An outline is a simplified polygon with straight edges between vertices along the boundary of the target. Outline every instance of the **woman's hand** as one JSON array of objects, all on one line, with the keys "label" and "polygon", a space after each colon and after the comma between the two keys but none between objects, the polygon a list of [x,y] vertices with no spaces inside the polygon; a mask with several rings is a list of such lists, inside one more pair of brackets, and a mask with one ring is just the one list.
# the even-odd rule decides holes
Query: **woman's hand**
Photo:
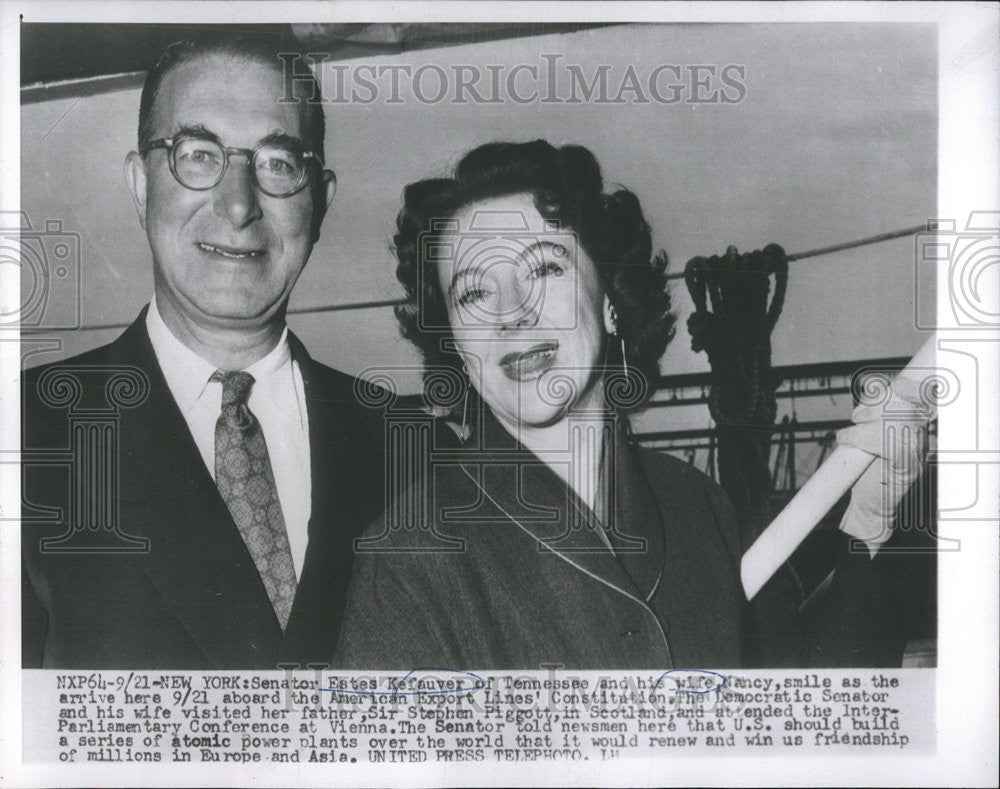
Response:
[{"label": "woman's hand", "polygon": [[922,401],[918,381],[900,375],[892,384],[888,398],[876,405],[858,405],[851,414],[854,425],[837,432],[838,444],[857,448],[875,456],[875,460],[851,489],[850,502],[840,525],[842,531],[867,543],[871,556],[891,537],[897,505],[920,474],[926,456],[928,426],[935,413]]}]

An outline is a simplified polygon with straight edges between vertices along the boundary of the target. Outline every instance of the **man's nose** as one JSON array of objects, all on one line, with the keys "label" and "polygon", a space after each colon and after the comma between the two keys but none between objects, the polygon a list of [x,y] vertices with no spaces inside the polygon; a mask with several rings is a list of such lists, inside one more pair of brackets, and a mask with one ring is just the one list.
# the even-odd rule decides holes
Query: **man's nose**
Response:
[{"label": "man's nose", "polygon": [[227,169],[222,180],[213,188],[215,213],[238,228],[246,226],[262,216],[262,212],[258,194],[253,182],[246,156],[242,154],[231,154]]}]

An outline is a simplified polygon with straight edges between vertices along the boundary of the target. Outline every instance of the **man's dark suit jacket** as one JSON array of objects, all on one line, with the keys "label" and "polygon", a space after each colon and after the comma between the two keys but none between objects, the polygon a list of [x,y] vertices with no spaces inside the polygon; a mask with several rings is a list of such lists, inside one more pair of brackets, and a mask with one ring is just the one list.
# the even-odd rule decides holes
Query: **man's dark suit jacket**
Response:
[{"label": "man's dark suit jacket", "polygon": [[[357,560],[333,667],[353,669],[537,669],[550,664],[572,669],[638,669],[898,665],[899,656],[879,579],[867,555],[851,554],[844,539],[827,605],[816,627],[802,620],[794,577],[783,570],[748,607],[740,585],[739,564],[743,549],[734,511],[721,488],[693,467],[673,457],[629,444],[618,431],[614,451],[614,532],[609,535],[615,554],[607,548],[589,510],[553,472],[517,442],[486,412],[481,431],[466,444],[464,455],[452,453],[432,463],[431,473],[367,531]],[[390,513],[429,513],[429,529],[402,529],[390,521]]]},{"label": "man's dark suit jacket", "polygon": [[[146,331],[144,312],[115,342],[72,359],[27,371],[23,378],[24,503],[22,589],[23,668],[272,669],[285,664],[327,663],[334,647],[352,563],[352,540],[383,508],[382,424],[377,412],[357,404],[353,378],[313,361],[290,333],[293,358],[299,363],[307,405],[311,453],[312,501],[308,547],[290,619],[283,634],[255,565],[210,475],[158,365]],[[44,377],[49,390],[60,370],[69,371],[84,384],[74,408],[103,407],[116,372],[129,371],[148,379],[148,393],[137,406],[120,408],[118,479],[110,494],[117,504],[120,529],[127,536],[149,541],[144,552],[80,551],[90,543],[106,546],[108,533],[74,532],[70,552],[41,549],[41,539],[63,536],[76,525],[70,482],[90,473],[92,459],[78,458],[73,470],[47,459],[69,444],[68,410],[38,391]]]}]

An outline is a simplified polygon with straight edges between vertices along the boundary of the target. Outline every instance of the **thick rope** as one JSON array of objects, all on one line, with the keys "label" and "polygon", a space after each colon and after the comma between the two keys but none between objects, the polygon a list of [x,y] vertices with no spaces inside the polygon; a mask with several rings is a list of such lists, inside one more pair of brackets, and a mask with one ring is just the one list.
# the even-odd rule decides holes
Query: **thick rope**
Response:
[{"label": "thick rope", "polygon": [[[741,521],[750,533],[743,535],[751,541],[768,522],[768,494],[771,488],[769,461],[771,436],[777,409],[775,392],[780,382],[771,365],[770,336],[783,307],[788,277],[787,257],[781,247],[773,243],[762,250],[740,255],[731,245],[724,256],[694,257],[686,264],[684,276],[696,309],[687,322],[694,352],[706,351],[712,369],[708,408],[717,427],[719,480],[733,502]],[[770,276],[775,275],[775,289],[769,305]]]}]

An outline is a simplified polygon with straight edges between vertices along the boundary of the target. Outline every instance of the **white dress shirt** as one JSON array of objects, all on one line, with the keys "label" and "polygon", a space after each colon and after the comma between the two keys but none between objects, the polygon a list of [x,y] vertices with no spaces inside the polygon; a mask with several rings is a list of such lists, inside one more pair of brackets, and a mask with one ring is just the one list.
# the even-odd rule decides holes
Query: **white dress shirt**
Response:
[{"label": "white dress shirt", "polygon": [[[308,524],[311,512],[311,477],[308,417],[302,378],[298,363],[292,359],[286,327],[276,347],[266,356],[245,369],[255,378],[247,406],[261,424],[267,447],[286,528],[296,576],[300,578],[308,541]],[[173,335],[158,312],[154,297],[147,313],[146,326],[156,357],[171,393],[181,411],[210,474],[215,478],[215,425],[221,413],[222,383],[209,381],[216,368],[191,350]]]}]

